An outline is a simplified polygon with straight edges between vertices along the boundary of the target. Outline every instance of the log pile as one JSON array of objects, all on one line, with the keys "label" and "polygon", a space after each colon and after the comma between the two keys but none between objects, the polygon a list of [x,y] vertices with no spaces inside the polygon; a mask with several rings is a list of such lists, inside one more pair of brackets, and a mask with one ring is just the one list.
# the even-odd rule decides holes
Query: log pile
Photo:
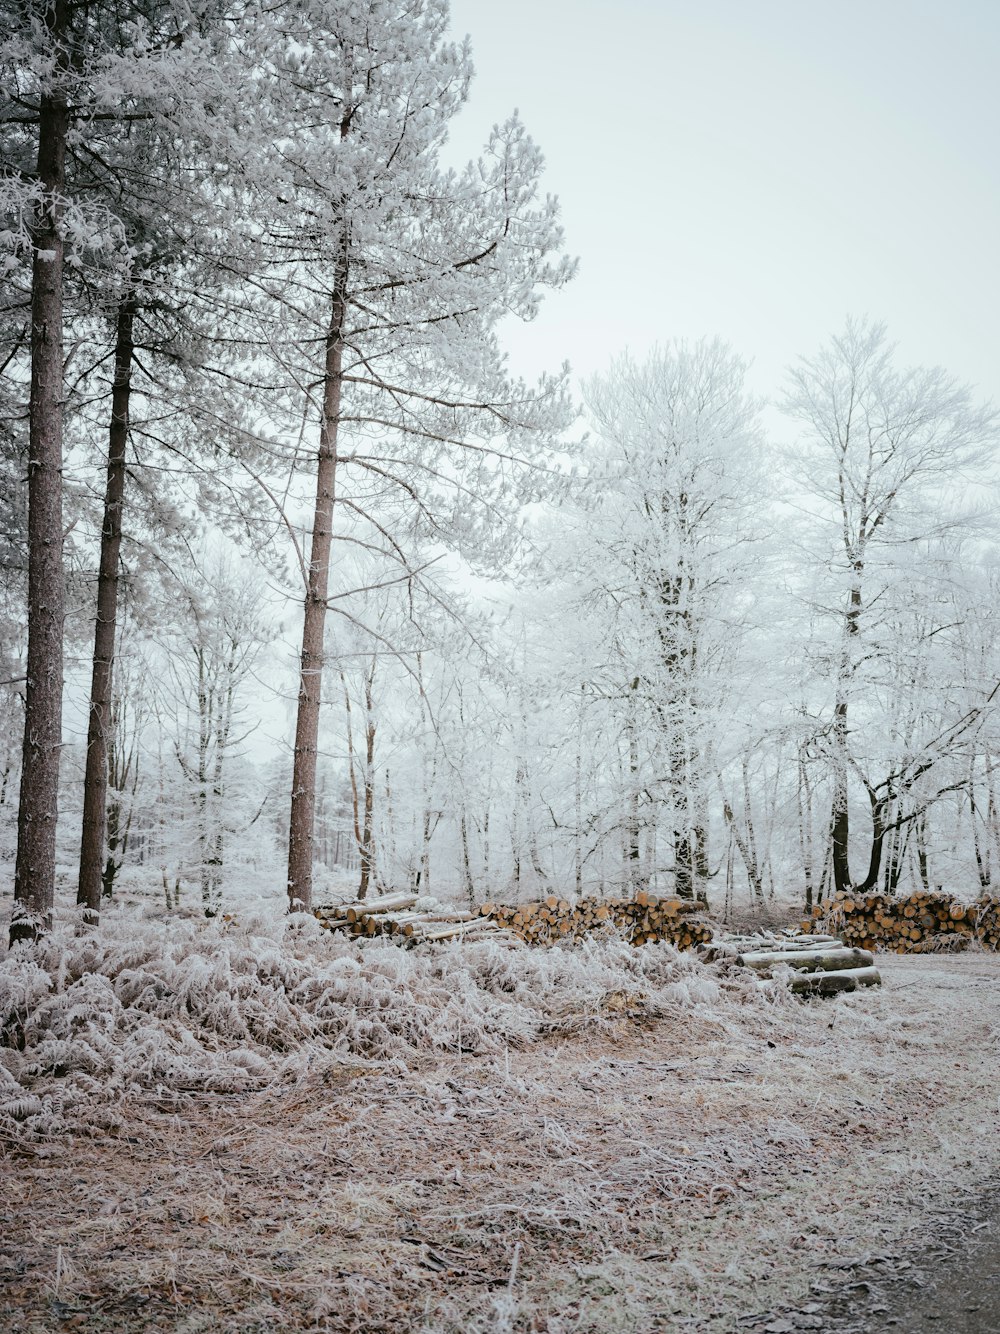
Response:
[{"label": "log pile", "polygon": [[941,892],[918,890],[903,898],[895,898],[879,893],[863,895],[841,894],[814,909],[811,917],[802,923],[803,932],[836,931],[846,944],[858,946],[868,951],[925,952],[965,949],[974,939],[989,949],[1000,949],[1000,898],[985,894],[971,904],[964,904]]},{"label": "log pile", "polygon": [[560,940],[576,940],[597,932],[616,932],[635,945],[665,941],[685,950],[712,940],[713,929],[703,915],[708,911],[703,901],[661,897],[642,891],[630,899],[583,897],[574,902],[552,895],[544,900],[516,905],[486,903],[480,910],[481,914],[531,944],[545,944]]},{"label": "log pile", "polygon": [[764,978],[771,978],[776,967],[783,966],[791,968],[795,974],[787,981],[791,992],[803,995],[831,995],[882,983],[871,951],[847,946],[837,937],[816,934],[807,936],[730,938],[716,942],[702,953],[709,960],[730,957],[737,966],[748,968]]},{"label": "log pile", "polygon": [[432,900],[405,893],[398,893],[374,899],[316,907],[314,914],[325,929],[365,938],[381,936],[395,937],[400,944],[414,945],[422,942],[474,938],[510,939],[510,934],[493,921],[473,912],[448,909]]},{"label": "log pile", "polygon": [[794,970],[787,987],[797,995],[835,995],[841,991],[855,991],[859,987],[876,987],[881,985],[881,975],[875,966],[875,956],[869,951],[847,946],[834,935],[725,936],[700,951],[707,963],[727,958],[738,967],[749,968],[768,984],[776,967],[784,966]]},{"label": "log pile", "polygon": [[574,902],[553,895],[541,901],[515,905],[487,903],[476,912],[449,909],[435,902],[405,893],[315,908],[315,915],[324,928],[359,937],[391,936],[399,938],[399,943],[416,944],[425,941],[461,939],[518,939],[529,944],[550,944],[560,940],[575,941],[595,932],[617,932],[635,946],[665,940],[680,948],[690,948],[711,941],[713,930],[703,916],[708,907],[704,902],[662,898],[642,891],[633,898],[582,898]]}]

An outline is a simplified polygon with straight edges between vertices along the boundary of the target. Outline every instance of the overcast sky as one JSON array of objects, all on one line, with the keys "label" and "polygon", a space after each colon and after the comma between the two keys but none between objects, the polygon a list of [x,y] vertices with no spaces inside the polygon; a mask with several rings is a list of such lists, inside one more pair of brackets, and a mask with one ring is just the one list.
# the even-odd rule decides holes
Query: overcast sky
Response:
[{"label": "overcast sky", "polygon": [[569,251],[581,257],[580,275],[564,293],[548,299],[536,324],[518,332],[510,347],[515,368],[532,373],[569,359],[579,374],[601,370],[626,345],[639,354],[657,340],[718,333],[755,362],[754,388],[773,393],[785,365],[800,352],[810,353],[853,312],[883,319],[908,362],[939,363],[1000,401],[1000,2],[994,0],[601,0],[452,0],[453,32],[471,37],[477,73],[469,105],[455,124],[451,140],[466,157],[476,150],[489,126],[516,107],[547,158],[545,187],[561,198]]}]

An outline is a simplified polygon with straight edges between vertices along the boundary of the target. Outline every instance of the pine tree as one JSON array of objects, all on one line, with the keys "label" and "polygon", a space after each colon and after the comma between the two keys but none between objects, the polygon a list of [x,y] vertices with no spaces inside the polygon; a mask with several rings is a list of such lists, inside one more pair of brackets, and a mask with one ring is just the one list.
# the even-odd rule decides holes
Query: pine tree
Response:
[{"label": "pine tree", "polygon": [[386,549],[408,569],[407,526],[386,520],[401,506],[434,530],[439,544],[474,555],[493,543],[492,524],[519,497],[516,481],[566,415],[561,380],[530,387],[509,378],[494,330],[505,316],[533,317],[541,288],[565,282],[573,265],[549,260],[562,244],[555,202],[536,198],[542,158],[515,118],[494,130],[483,158],[457,173],[439,164],[448,122],[463,104],[471,72],[468,49],[444,41],[449,9],[441,0],[370,0],[336,9],[314,0],[283,6],[260,37],[253,59],[277,154],[260,183],[272,203],[259,286],[275,307],[259,304],[261,327],[271,329],[271,352],[287,382],[304,386],[306,429],[295,431],[296,447],[308,430],[315,440],[310,456],[315,485],[308,551],[299,546],[305,596],[289,841],[288,891],[291,908],[310,906],[312,846],[324,644],[336,512],[367,516]]}]

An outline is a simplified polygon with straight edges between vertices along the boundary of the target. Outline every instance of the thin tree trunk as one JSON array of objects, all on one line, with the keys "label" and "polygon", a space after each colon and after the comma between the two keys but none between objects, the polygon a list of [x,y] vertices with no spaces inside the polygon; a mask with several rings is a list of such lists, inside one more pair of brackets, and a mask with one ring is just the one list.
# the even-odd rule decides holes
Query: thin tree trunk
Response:
[{"label": "thin tree trunk", "polygon": [[830,825],[833,876],[835,892],[846,893],[852,886],[849,862],[848,730],[848,688],[853,671],[851,645],[859,634],[862,605],[861,584],[864,566],[856,559],[853,563],[854,576],[844,623],[845,636],[837,686],[833,733],[835,752],[834,790]]},{"label": "thin tree trunk", "polygon": [[976,801],[975,790],[976,781],[975,774],[975,765],[976,757],[973,753],[969,767],[968,793],[969,801],[971,830],[978,877],[981,889],[985,890],[990,888],[992,878],[991,873],[988,847],[983,848],[977,825],[978,810]]},{"label": "thin tree trunk", "polygon": [[375,780],[374,762],[376,730],[372,709],[373,699],[372,695],[375,660],[373,656],[371,669],[365,680],[366,727],[365,731],[366,743],[364,778],[364,798],[362,839],[360,847],[361,874],[358,895],[359,900],[365,899],[370,885],[375,877],[375,855],[373,825],[373,815]]},{"label": "thin tree trunk", "polygon": [[[63,244],[58,225],[59,200],[64,190],[68,113],[65,93],[51,90],[41,96],[37,174],[40,194],[31,230],[34,249],[31,306],[31,377],[29,406],[28,511],[28,631],[23,756],[18,821],[18,835],[10,942],[33,941],[50,928],[55,894],[56,837],[62,709],[64,588],[62,499],[63,355]],[[68,0],[56,0],[44,10],[53,46],[65,43],[69,26]],[[66,56],[60,52],[57,63],[64,67]]]},{"label": "thin tree trunk", "polygon": [[577,723],[574,783],[574,881],[575,891],[578,897],[582,894],[583,866],[583,827],[582,804],[583,731],[584,719],[585,685],[581,682],[581,692]]},{"label": "thin tree trunk", "polygon": [[736,824],[734,813],[730,804],[724,795],[723,800],[723,814],[724,820],[729,829],[730,839],[730,856],[733,844],[738,849],[745,868],[751,893],[758,906],[762,907],[764,903],[763,883],[760,869],[757,860],[755,847],[742,836]]},{"label": "thin tree trunk", "polygon": [[482,841],[484,874],[487,884],[487,890],[490,891],[492,882],[491,868],[490,827],[490,799],[488,792],[481,833]]},{"label": "thin tree trunk", "polygon": [[884,864],[882,874],[882,891],[886,894],[892,894],[895,890],[899,874],[899,859],[902,835],[902,826],[890,830],[886,840],[884,854]]},{"label": "thin tree trunk", "polygon": [[102,897],[110,900],[113,896],[115,880],[122,864],[118,857],[119,847],[124,845],[127,834],[123,837],[121,828],[122,806],[120,801],[112,800],[107,807],[107,837],[106,841],[107,851],[102,876],[101,889]]},{"label": "thin tree trunk", "polygon": [[835,705],[834,730],[835,752],[834,763],[834,789],[831,814],[830,836],[831,858],[835,893],[843,893],[849,890],[851,883],[849,860],[849,822],[846,751],[847,721],[847,698],[840,697]]},{"label": "thin tree trunk", "polygon": [[639,686],[639,679],[635,678],[631,681],[628,711],[626,721],[629,771],[628,812],[626,831],[626,881],[631,892],[638,892],[642,887],[640,840],[639,759],[635,701]]},{"label": "thin tree trunk", "polygon": [[875,889],[878,883],[882,860],[888,814],[890,807],[886,800],[881,800],[871,791],[870,798],[872,817],[872,835],[868,874],[863,882],[858,888],[860,893],[867,893]]},{"label": "thin tree trunk", "polygon": [[348,770],[352,800],[352,825],[354,845],[360,855],[362,843],[359,794],[353,741],[352,710],[350,695],[344,673],[340,670],[339,675],[344,693],[346,720],[346,733],[348,757]]},{"label": "thin tree trunk", "polygon": [[291,800],[287,889],[290,912],[311,910],[315,796],[325,631],[337,464],[338,432],[342,398],[343,331],[346,312],[347,242],[344,231],[334,277],[330,322],[325,344],[324,395],[317,464],[316,495],[305,601]]},{"label": "thin tree trunk", "polygon": [[919,876],[924,891],[930,891],[930,884],[926,835],[926,815],[919,815],[914,822],[914,831],[917,863]]},{"label": "thin tree trunk", "polygon": [[995,860],[994,864],[1000,864],[1000,818],[998,818],[998,806],[995,789],[993,765],[988,751],[984,756],[984,764],[988,795],[986,825],[991,839],[993,853]]},{"label": "thin tree trunk", "polygon": [[225,761],[232,725],[234,698],[233,673],[235,669],[235,654],[230,656],[226,690],[221,708],[221,714],[216,723],[212,772],[212,825],[208,863],[209,904],[205,908],[206,916],[217,914],[220,902],[225,850],[224,796],[225,792]]},{"label": "thin tree trunk", "polygon": [[111,716],[119,584],[118,573],[122,536],[133,343],[134,302],[127,300],[120,306],[118,316],[108,462],[97,593],[97,606],[85,777],[80,862],[77,901],[84,909],[85,920],[96,925],[99,918],[105,856],[108,784],[108,732]]},{"label": "thin tree trunk", "polygon": [[197,830],[199,871],[203,909],[209,917],[210,898],[208,782],[208,765],[212,725],[214,714],[213,688],[210,683],[205,648],[198,648],[195,653],[198,666],[198,740],[195,802],[198,818]]},{"label": "thin tree trunk", "polygon": [[802,858],[805,884],[805,909],[808,914],[813,907],[814,897],[814,863],[812,793],[809,781],[804,749],[800,747],[798,755],[798,784],[797,788],[799,845]]},{"label": "thin tree trunk", "polygon": [[470,909],[475,908],[475,889],[471,866],[467,812],[464,803],[460,811],[460,828],[462,859],[462,870],[465,890]]}]

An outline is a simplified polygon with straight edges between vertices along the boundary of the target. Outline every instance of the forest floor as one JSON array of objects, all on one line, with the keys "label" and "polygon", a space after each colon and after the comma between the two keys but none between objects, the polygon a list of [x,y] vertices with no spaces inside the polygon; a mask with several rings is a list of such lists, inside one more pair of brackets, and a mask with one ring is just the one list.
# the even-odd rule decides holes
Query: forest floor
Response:
[{"label": "forest floor", "polygon": [[823,1308],[865,1264],[893,1269],[925,1245],[934,1221],[955,1214],[1000,1168],[1000,958],[972,951],[962,955],[881,956],[884,986],[846,996],[739,1010],[719,1006],[655,1013],[627,991],[605,996],[600,1017],[565,1012],[529,1045],[476,1055],[456,1046],[401,1060],[331,1064],[264,1091],[136,1100],[121,1130],[0,1144],[0,1329],[17,1334],[57,1331],[324,1331],[548,1332],[793,1330],[824,1327]]}]

